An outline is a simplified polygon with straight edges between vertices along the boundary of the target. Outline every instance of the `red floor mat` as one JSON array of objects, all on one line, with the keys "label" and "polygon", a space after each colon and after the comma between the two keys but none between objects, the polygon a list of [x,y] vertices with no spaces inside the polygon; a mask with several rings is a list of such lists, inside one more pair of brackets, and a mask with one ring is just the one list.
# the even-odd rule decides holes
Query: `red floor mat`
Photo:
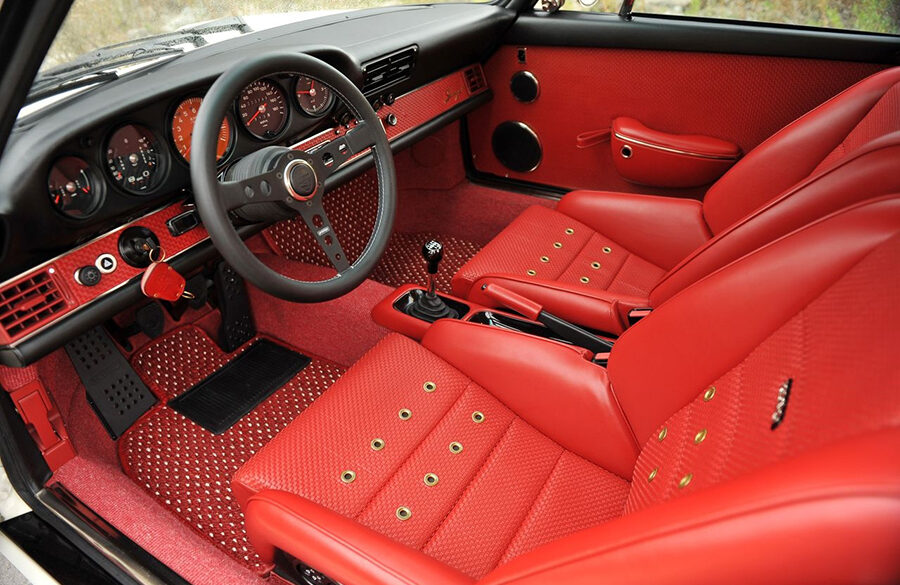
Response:
[{"label": "red floor mat", "polygon": [[[231,493],[230,481],[237,469],[271,439],[340,377],[345,368],[319,358],[313,358],[312,363],[222,435],[214,435],[168,407],[158,406],[145,415],[119,442],[119,455],[125,473],[203,537],[234,558],[254,569],[266,569],[248,543],[240,510]],[[226,354],[198,327],[188,326],[174,331],[137,353],[132,359],[132,365],[146,383],[164,402],[184,392],[242,352],[249,344],[231,354]]]},{"label": "red floor mat", "polygon": [[[432,231],[418,232],[394,232],[382,259],[369,278],[386,285],[396,287],[409,283],[424,283],[427,268],[420,252],[424,242],[435,238],[444,244],[445,252],[437,280],[437,289],[450,293],[450,278],[482,247],[476,242]],[[372,172],[363,175],[329,193],[323,200],[324,207],[348,259],[355,260],[365,247],[374,225],[374,216],[377,205],[377,179]],[[331,266],[300,216],[274,224],[262,233],[275,252],[289,259],[319,266]]]}]

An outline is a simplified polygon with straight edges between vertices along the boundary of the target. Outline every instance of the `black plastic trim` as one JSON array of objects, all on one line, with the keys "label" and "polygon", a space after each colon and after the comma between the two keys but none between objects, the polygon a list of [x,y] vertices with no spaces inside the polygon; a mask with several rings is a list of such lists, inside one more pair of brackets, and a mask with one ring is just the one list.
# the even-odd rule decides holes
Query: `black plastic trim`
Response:
[{"label": "black plastic trim", "polygon": [[503,39],[506,44],[619,48],[760,55],[891,64],[900,64],[900,36],[765,23],[642,14],[636,12],[628,22],[613,14],[599,14],[562,11],[551,16],[540,13],[526,13],[520,16]]}]

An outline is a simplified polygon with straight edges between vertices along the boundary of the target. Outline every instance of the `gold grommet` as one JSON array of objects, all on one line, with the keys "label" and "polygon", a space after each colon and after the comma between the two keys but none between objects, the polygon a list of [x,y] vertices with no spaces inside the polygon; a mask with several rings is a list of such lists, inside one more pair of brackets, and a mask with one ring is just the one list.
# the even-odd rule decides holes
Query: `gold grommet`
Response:
[{"label": "gold grommet", "polygon": [[457,454],[463,451],[463,446],[461,443],[457,442],[452,442],[449,446],[449,450],[453,453],[457,453]]},{"label": "gold grommet", "polygon": [[601,264],[598,262],[592,262],[591,264],[591,268],[597,270],[601,268]]},{"label": "gold grommet", "polygon": [[437,484],[439,480],[438,476],[433,473],[427,473],[423,479],[424,483],[428,486],[433,486]]},{"label": "gold grommet", "polygon": [[341,473],[340,478],[343,483],[348,484],[353,482],[356,478],[356,473],[351,470],[346,470]]},{"label": "gold grommet", "polygon": [[665,439],[667,435],[667,427],[663,427],[658,434],[658,440],[661,441]]},{"label": "gold grommet", "polygon": [[706,402],[710,401],[715,395],[716,391],[716,390],[715,386],[710,386],[705,392],[703,396],[703,400]]},{"label": "gold grommet", "polygon": [[541,262],[547,263],[550,261],[549,257],[545,256],[542,256],[540,259]]},{"label": "gold grommet", "polygon": [[407,409],[404,408],[404,409],[399,410],[398,415],[401,420],[406,420],[410,419],[412,415],[411,410]]},{"label": "gold grommet", "polygon": [[580,282],[584,284],[585,284],[589,283],[590,279],[587,277],[583,276],[580,278]]},{"label": "gold grommet", "polygon": [[478,411],[474,411],[471,416],[472,416],[472,420],[476,423],[480,423],[484,421],[485,420],[485,416],[482,412]]},{"label": "gold grommet", "polygon": [[376,438],[371,441],[370,445],[372,449],[372,450],[377,451],[381,450],[384,448],[385,444],[384,440],[379,438]]},{"label": "gold grommet", "polygon": [[423,384],[423,387],[424,391],[430,393],[435,391],[436,389],[436,385],[433,381],[428,381]]},{"label": "gold grommet", "polygon": [[574,234],[574,229],[572,228],[567,228],[566,227],[565,232],[567,235],[571,235]]},{"label": "gold grommet", "polygon": [[534,276],[536,275],[536,271],[532,269],[530,269],[526,271],[526,274],[530,276]]},{"label": "gold grommet", "polygon": [[563,247],[562,243],[560,242],[554,242],[553,247],[559,249]]},{"label": "gold grommet", "polygon": [[704,441],[707,436],[707,429],[703,429],[696,433],[696,434],[694,438],[694,442],[695,444],[699,444]]},{"label": "gold grommet", "polygon": [[681,478],[678,485],[679,489],[682,489],[689,485],[692,480],[693,476],[694,475],[690,473]]},{"label": "gold grommet", "polygon": [[602,248],[603,253],[608,254],[610,254],[612,251],[611,247],[607,246],[606,246]]},{"label": "gold grommet", "polygon": [[659,468],[658,467],[653,469],[650,473],[648,477],[648,483],[653,481],[657,475],[658,473]]},{"label": "gold grommet", "polygon": [[399,520],[404,521],[410,518],[412,514],[411,510],[406,507],[401,506],[397,508],[396,512],[396,516]]}]

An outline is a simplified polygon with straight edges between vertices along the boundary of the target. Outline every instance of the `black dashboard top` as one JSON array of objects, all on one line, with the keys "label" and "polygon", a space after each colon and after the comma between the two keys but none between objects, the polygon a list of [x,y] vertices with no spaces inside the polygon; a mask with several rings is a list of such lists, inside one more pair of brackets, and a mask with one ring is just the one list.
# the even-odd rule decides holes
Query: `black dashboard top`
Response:
[{"label": "black dashboard top", "polygon": [[[468,64],[485,60],[513,19],[511,11],[491,5],[452,4],[387,8],[336,14],[247,34],[204,47],[77,94],[18,120],[0,163],[0,282],[167,202],[190,194],[189,170],[172,135],[173,112],[184,99],[203,95],[219,74],[246,56],[281,50],[302,51],[325,60],[363,88],[363,63],[406,47],[416,47],[416,62],[409,78],[390,88],[397,96]],[[232,143],[223,159],[224,164],[266,144],[290,145],[330,124],[328,113],[303,111],[316,105],[296,103],[297,77],[294,73],[270,78],[289,98],[283,126],[268,136],[242,124],[248,120],[237,105],[229,120]],[[62,214],[48,191],[48,176],[54,164],[61,160],[79,166],[67,157],[86,162],[90,169],[85,180],[99,202],[85,213]],[[142,140],[140,170],[133,176],[118,176],[113,142]]]}]

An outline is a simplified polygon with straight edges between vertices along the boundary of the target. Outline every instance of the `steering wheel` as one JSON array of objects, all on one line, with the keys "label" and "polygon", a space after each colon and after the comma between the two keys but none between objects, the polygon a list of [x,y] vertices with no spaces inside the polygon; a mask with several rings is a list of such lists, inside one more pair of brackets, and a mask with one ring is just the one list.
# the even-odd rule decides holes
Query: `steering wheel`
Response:
[{"label": "steering wheel", "polygon": [[[386,247],[392,230],[397,200],[396,179],[392,155],[384,128],[371,105],[358,88],[338,70],[318,59],[301,53],[271,53],[240,62],[221,75],[208,91],[198,111],[192,137],[191,177],[198,211],[214,245],[239,274],[262,290],[278,298],[298,302],[320,302],[344,295],[362,283],[375,267]],[[229,169],[223,183],[217,178],[216,147],[221,124],[238,93],[248,84],[264,76],[283,72],[306,75],[331,87],[357,120],[357,124],[343,135],[334,138],[311,154],[281,146],[269,146],[246,156]],[[239,235],[230,218],[230,212],[252,214],[254,206],[285,207],[300,215],[338,274],[324,281],[301,281],[286,276],[267,266],[254,255]],[[379,188],[376,218],[372,233],[364,250],[352,263],[347,258],[323,208],[322,199],[335,183],[333,176],[344,163],[368,149],[373,153]]]}]

